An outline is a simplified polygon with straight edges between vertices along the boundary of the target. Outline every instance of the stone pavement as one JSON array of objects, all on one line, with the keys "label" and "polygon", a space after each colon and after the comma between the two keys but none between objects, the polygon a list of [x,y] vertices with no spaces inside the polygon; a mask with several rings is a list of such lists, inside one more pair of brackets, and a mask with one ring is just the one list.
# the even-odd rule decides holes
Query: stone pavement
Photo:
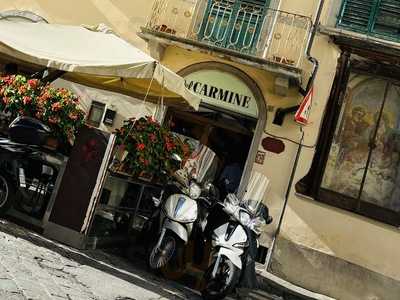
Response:
[{"label": "stone pavement", "polygon": [[29,299],[46,300],[90,300],[177,299],[201,299],[196,293],[189,289],[164,280],[153,275],[140,268],[136,268],[124,259],[113,256],[97,250],[79,251],[46,239],[41,236],[7,221],[0,219],[0,300],[25,300]]},{"label": "stone pavement", "polygon": [[[119,257],[97,250],[90,250],[80,251],[47,239],[31,231],[5,220],[0,219],[0,300],[89,300],[125,300],[200,299],[199,293],[179,284],[165,280],[147,272],[143,262],[138,261],[133,263]],[[269,298],[263,291],[253,291],[248,295],[239,299],[277,299]]]}]

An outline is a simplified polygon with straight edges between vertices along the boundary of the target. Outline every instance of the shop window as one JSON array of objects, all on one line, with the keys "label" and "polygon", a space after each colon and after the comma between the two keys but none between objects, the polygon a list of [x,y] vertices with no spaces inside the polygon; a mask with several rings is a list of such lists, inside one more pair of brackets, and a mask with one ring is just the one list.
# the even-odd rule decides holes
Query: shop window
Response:
[{"label": "shop window", "polygon": [[343,0],[342,10],[338,22],[338,26],[364,33],[374,35],[399,41],[400,39],[400,2],[397,0],[362,0],[364,1],[356,0]]},{"label": "shop window", "polygon": [[[324,125],[326,130],[321,133],[318,147],[310,173],[296,185],[297,192],[311,196],[317,200],[341,208],[396,226],[400,226],[400,83],[374,75],[368,75],[355,69],[350,69],[341,96],[337,99],[331,99],[330,114],[326,115]],[[342,84],[336,84],[341,90]]]},{"label": "shop window", "polygon": [[88,117],[86,122],[90,125],[95,127],[99,127],[102,120],[105,109],[105,104],[95,101],[93,101],[91,105],[91,106]]}]

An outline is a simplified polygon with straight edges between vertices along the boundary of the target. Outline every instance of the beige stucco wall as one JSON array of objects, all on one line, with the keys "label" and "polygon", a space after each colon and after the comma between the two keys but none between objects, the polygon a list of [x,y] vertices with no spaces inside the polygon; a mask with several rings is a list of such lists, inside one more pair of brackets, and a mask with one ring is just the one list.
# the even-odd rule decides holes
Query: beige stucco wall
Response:
[{"label": "beige stucco wall", "polygon": [[[389,277],[400,280],[400,263],[397,252],[392,250],[400,246],[400,234],[394,228],[320,203],[295,196],[292,190],[285,216],[281,233],[283,237],[296,243],[356,264]],[[308,146],[314,146],[318,136],[320,125],[336,71],[337,61],[341,51],[323,35],[317,35],[315,44],[312,53],[321,63],[314,87],[313,107],[310,119],[310,124],[304,128],[305,139],[303,143]],[[301,98],[293,89],[289,96],[283,98],[274,94],[273,85],[275,77],[270,73],[242,65],[226,61],[206,54],[193,51],[188,51],[175,47],[169,47],[166,51],[162,62],[177,72],[185,67],[199,62],[210,61],[220,61],[233,65],[248,74],[259,86],[269,108],[287,107],[299,102]],[[270,207],[275,222],[266,230],[271,237],[277,225],[294,160],[298,145],[285,141],[286,151],[280,155],[268,153],[264,165],[254,164],[254,169],[264,173],[271,181],[271,187],[265,201]],[[280,127],[272,124],[274,112],[268,112],[266,130],[275,135],[299,141],[301,136],[300,127],[294,123],[291,116],[287,116],[284,125]],[[295,182],[306,174],[311,164],[315,150],[307,147],[303,148],[295,179]]]},{"label": "beige stucco wall", "polygon": [[[294,105],[300,101],[301,97],[295,89],[291,89],[287,97],[283,97],[279,96],[274,93],[274,83],[276,75],[248,66],[223,60],[215,56],[193,51],[189,51],[176,47],[172,46],[167,48],[162,59],[162,63],[177,72],[191,65],[202,62],[216,61],[231,65],[243,71],[257,84],[261,91],[268,107],[266,130],[270,133],[275,135],[284,136],[291,139],[298,140],[300,135],[299,127],[287,117],[287,128],[283,129],[279,126],[272,125],[272,121],[274,116],[274,110],[280,107],[286,107]],[[266,228],[267,235],[264,240],[267,245],[277,226],[291,170],[296,149],[296,145],[289,142],[285,142],[286,149],[284,153],[280,154],[267,153],[264,165],[254,164],[254,170],[258,171],[266,175],[270,182],[270,186],[268,193],[265,197],[265,201],[268,205],[274,218],[274,223]],[[259,151],[265,151],[260,144]],[[265,133],[262,138],[267,136]]]},{"label": "beige stucco wall", "polygon": [[[281,233],[283,237],[296,243],[348,261],[396,280],[400,280],[400,256],[397,250],[400,246],[400,233],[397,228],[378,222],[311,200],[298,197],[294,195],[294,190],[292,189]],[[305,145],[315,145],[320,123],[336,69],[336,61],[340,52],[334,44],[329,42],[327,37],[319,35],[315,42],[312,53],[320,62],[320,67],[315,84],[315,94],[310,125],[305,127]],[[327,0],[325,4],[321,20],[322,25],[334,26],[341,1]],[[295,182],[306,174],[310,166],[314,154],[313,150],[303,148]],[[303,7],[298,12],[303,13],[310,9],[312,2],[315,11],[317,1],[302,1],[305,6],[299,5],[295,7]],[[281,9],[290,9],[290,2],[285,0],[286,4],[282,3]]]},{"label": "beige stucco wall", "polygon": [[92,25],[103,23],[114,29],[115,32],[128,41],[144,50],[146,47],[145,42],[139,38],[136,34],[146,21],[152,6],[153,1],[138,0],[134,1],[124,0],[115,1],[107,0],[70,0],[66,1],[52,0],[0,0],[0,11],[12,10],[14,9],[31,11],[45,18],[48,22],[53,23],[79,25],[83,24]]}]

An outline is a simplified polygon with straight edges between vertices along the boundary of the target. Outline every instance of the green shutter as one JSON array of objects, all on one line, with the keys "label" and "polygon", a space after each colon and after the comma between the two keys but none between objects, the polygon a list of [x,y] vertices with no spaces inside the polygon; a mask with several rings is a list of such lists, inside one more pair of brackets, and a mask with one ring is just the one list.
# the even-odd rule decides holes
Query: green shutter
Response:
[{"label": "green shutter", "polygon": [[339,18],[338,24],[339,26],[348,27],[357,30],[357,31],[368,32],[370,28],[371,24],[371,19],[375,12],[376,0],[344,0],[342,9],[341,14]]},{"label": "green shutter", "polygon": [[399,39],[400,37],[400,0],[381,0],[375,17],[375,21],[372,29],[374,33],[381,34],[393,37]]}]

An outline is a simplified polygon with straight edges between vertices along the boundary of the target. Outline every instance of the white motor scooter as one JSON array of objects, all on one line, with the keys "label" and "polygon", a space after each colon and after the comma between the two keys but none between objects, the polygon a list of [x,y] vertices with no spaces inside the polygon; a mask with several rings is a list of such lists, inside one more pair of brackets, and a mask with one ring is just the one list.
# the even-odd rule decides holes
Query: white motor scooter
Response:
[{"label": "white motor scooter", "polygon": [[183,169],[178,171],[175,177],[175,183],[178,192],[174,193],[167,197],[165,201],[161,199],[153,199],[156,206],[161,206],[159,217],[159,226],[158,237],[155,243],[149,252],[148,261],[150,268],[154,270],[168,268],[173,269],[177,272],[184,267],[184,249],[192,234],[195,222],[199,222],[204,230],[205,224],[205,216],[202,220],[198,220],[199,212],[203,203],[208,201],[208,197],[210,184],[206,184],[205,179],[209,170],[213,163],[216,154],[206,147],[202,146],[185,165]]},{"label": "white motor scooter", "polygon": [[[213,231],[212,238],[212,262],[204,276],[205,287],[202,292],[203,298],[209,300],[222,299],[232,292],[239,282],[240,278],[244,277],[243,274],[250,249],[256,252],[259,246],[258,239],[261,233],[261,226],[265,224],[270,224],[272,220],[268,213],[268,209],[261,203],[262,196],[257,197],[260,200],[240,200],[233,194],[228,194],[221,206],[222,210],[227,215],[227,220],[222,225],[218,225]],[[269,182],[265,181],[264,185],[267,186]]]}]

